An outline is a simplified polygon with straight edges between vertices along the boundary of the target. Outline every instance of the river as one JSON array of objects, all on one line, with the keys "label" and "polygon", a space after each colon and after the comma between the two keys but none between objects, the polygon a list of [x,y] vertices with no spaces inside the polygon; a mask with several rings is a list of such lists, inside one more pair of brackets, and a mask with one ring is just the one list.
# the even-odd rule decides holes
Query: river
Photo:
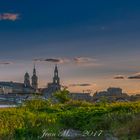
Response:
[{"label": "river", "polygon": [[16,107],[16,105],[0,105],[0,108],[7,108],[12,107]]}]

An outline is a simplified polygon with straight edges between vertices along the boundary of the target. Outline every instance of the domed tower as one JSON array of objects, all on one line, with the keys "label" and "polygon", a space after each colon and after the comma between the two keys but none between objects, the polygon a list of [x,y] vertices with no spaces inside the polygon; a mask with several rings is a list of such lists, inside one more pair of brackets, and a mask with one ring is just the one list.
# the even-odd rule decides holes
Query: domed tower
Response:
[{"label": "domed tower", "polygon": [[58,71],[57,64],[55,67],[53,80],[53,84],[60,85],[60,79],[58,75]]},{"label": "domed tower", "polygon": [[24,78],[24,86],[26,87],[30,87],[31,86],[30,83],[30,77],[28,73],[26,71]]},{"label": "domed tower", "polygon": [[34,64],[33,74],[32,79],[32,86],[36,91],[38,88],[38,78],[36,74],[36,69]]}]

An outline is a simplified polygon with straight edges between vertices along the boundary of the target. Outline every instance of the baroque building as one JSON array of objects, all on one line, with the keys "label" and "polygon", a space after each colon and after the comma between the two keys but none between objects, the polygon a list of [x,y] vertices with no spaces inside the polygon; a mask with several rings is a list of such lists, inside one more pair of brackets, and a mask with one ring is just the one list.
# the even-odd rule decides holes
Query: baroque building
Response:
[{"label": "baroque building", "polygon": [[91,97],[90,93],[71,93],[70,91],[69,96],[70,98],[74,100],[79,100],[88,101],[92,101],[92,95]]},{"label": "baroque building", "polygon": [[38,78],[36,74],[36,69],[34,64],[33,74],[32,79],[32,88],[36,89],[34,90],[37,91],[38,87]]},{"label": "baroque building", "polygon": [[98,102],[102,101],[101,100],[101,99],[105,99],[109,101],[109,102],[113,102],[117,101],[120,102],[124,101],[125,102],[129,100],[129,96],[125,93],[124,94],[121,88],[111,87],[106,90],[108,91],[102,91],[94,93],[93,97],[93,101]]},{"label": "baroque building", "polygon": [[60,80],[58,70],[58,68],[56,64],[54,71],[53,83],[52,81],[52,83],[48,83],[48,85],[46,89],[45,87],[42,91],[45,98],[51,98],[55,92],[61,90]]},{"label": "baroque building", "polygon": [[38,78],[36,74],[36,70],[34,65],[32,80],[32,85],[30,81],[30,76],[28,72],[25,73],[24,77],[24,81],[23,83],[15,82],[9,81],[11,82],[6,82],[4,81],[0,82],[0,94],[6,94],[10,93],[21,94],[28,94],[36,92],[38,88]]},{"label": "baroque building", "polygon": [[31,86],[30,83],[30,77],[28,72],[26,72],[24,76],[24,83],[25,87],[30,87]]},{"label": "baroque building", "polygon": [[56,85],[60,85],[60,79],[58,75],[58,71],[57,64],[55,67],[53,80],[53,84]]}]

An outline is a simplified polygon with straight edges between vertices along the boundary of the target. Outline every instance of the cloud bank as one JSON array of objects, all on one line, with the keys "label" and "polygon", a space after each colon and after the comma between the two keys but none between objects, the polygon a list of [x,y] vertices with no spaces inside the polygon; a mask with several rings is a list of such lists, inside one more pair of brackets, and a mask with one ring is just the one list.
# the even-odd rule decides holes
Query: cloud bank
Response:
[{"label": "cloud bank", "polygon": [[140,72],[136,73],[126,77],[123,75],[116,75],[112,78],[117,79],[121,79],[119,80],[123,79],[128,78],[126,79],[135,80],[139,80],[140,78]]},{"label": "cloud bank", "polygon": [[61,64],[62,64],[66,63],[79,65],[82,66],[80,65],[85,66],[91,66],[95,65],[93,66],[100,65],[96,63],[96,59],[88,57],[75,57],[73,58],[40,58],[34,59],[34,61],[39,62],[47,62]]},{"label": "cloud bank", "polygon": [[8,62],[0,61],[0,65],[8,65],[12,64],[12,62]]},{"label": "cloud bank", "polygon": [[128,77],[128,79],[140,79],[140,72],[138,73],[137,73],[133,75]]},{"label": "cloud bank", "polygon": [[81,84],[72,84],[68,86],[71,87],[75,87],[79,86],[80,87],[84,87],[91,86],[91,84],[87,83],[83,83]]},{"label": "cloud bank", "polygon": [[44,62],[57,63],[65,63],[69,62],[69,60],[64,58],[47,58],[45,59],[42,58],[38,59],[34,59],[34,61],[39,62]]},{"label": "cloud bank", "polygon": [[96,60],[96,59],[88,57],[77,57],[73,59],[75,61],[73,62],[80,63],[89,63],[97,61]]},{"label": "cloud bank", "polygon": [[125,79],[125,76],[121,75],[116,75],[115,74],[114,79]]}]

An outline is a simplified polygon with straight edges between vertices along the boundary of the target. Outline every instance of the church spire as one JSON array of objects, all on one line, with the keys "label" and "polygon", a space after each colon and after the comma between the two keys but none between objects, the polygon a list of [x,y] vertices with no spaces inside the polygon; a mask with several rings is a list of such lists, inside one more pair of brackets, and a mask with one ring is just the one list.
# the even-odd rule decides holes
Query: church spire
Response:
[{"label": "church spire", "polygon": [[36,70],[35,65],[34,63],[33,74],[34,75],[36,75]]},{"label": "church spire", "polygon": [[58,69],[56,64],[55,67],[54,73],[53,82],[54,84],[58,84],[59,86],[60,82],[60,79],[58,75]]},{"label": "church spire", "polygon": [[34,63],[33,73],[32,80],[32,86],[36,91],[38,88],[38,78],[36,74],[36,68]]}]

